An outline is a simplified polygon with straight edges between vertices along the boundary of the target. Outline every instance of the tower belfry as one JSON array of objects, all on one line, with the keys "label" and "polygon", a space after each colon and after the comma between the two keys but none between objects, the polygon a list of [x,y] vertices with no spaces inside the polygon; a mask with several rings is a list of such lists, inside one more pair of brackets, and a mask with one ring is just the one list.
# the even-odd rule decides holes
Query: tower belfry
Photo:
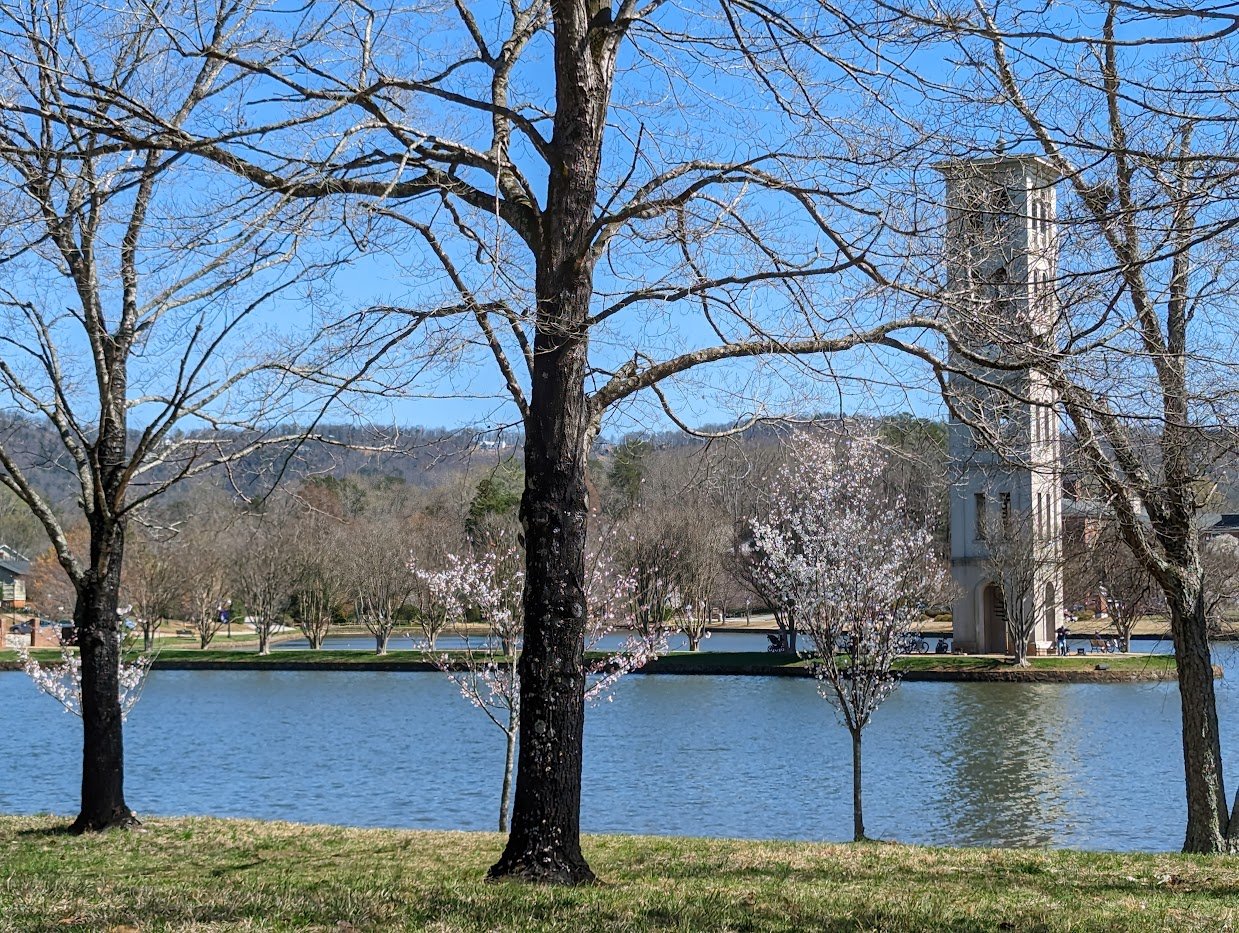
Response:
[{"label": "tower belfry", "polygon": [[[1009,653],[1007,618],[1009,608],[1034,621],[1028,653],[1049,652],[1062,615],[1060,438],[1054,409],[1056,394],[1041,375],[1023,362],[1051,343],[1057,312],[1054,303],[1057,171],[1044,158],[1001,154],[990,158],[953,161],[936,166],[946,179],[946,300],[956,344],[948,386],[952,402],[949,430],[951,568],[959,593],[953,605],[954,646],[958,650],[983,653]],[[1019,606],[1008,607],[996,567],[1018,566],[1025,579]],[[1004,570],[1008,591],[1018,589]]]}]

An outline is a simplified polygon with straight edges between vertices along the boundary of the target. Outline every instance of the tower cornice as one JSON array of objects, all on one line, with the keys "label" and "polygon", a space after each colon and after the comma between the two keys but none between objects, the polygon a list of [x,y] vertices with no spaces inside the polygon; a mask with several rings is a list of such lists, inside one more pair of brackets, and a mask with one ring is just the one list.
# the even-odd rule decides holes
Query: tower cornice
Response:
[{"label": "tower cornice", "polygon": [[1062,178],[1062,174],[1051,161],[1041,156],[1029,154],[1004,154],[978,158],[945,160],[932,164],[932,168],[948,179],[962,178],[982,174],[996,174],[1003,169],[1012,168],[1030,172],[1039,176],[1039,180],[1046,185],[1053,185]]}]

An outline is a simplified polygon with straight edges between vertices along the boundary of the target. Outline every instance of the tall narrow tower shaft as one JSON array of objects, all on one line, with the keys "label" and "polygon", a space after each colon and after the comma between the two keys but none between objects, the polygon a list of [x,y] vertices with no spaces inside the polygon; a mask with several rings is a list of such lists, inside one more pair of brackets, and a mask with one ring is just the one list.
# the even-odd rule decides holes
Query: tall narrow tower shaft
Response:
[{"label": "tall narrow tower shaft", "polygon": [[1027,635],[1029,653],[1050,651],[1062,615],[1060,446],[1055,412],[1056,394],[1036,369],[1036,357],[1052,344],[1058,312],[1054,300],[1056,210],[1054,185],[1060,176],[1047,161],[1033,156],[1000,156],[939,164],[946,183],[947,228],[944,240],[947,280],[944,299],[953,336],[949,434],[951,567],[959,591],[953,607],[953,632],[956,651],[1014,654],[1013,640],[1020,631]]}]

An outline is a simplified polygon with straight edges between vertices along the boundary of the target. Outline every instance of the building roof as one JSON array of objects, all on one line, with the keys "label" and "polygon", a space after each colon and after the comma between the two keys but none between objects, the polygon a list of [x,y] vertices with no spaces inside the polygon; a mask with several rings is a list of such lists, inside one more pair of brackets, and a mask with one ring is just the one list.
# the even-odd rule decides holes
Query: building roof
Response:
[{"label": "building roof", "polygon": [[[1061,507],[1061,513],[1064,518],[1077,518],[1105,520],[1113,519],[1113,510],[1105,503],[1097,500],[1077,499],[1064,495]],[[1197,517],[1197,526],[1202,534],[1209,535],[1228,534],[1239,535],[1239,513],[1200,513]],[[1147,514],[1140,508],[1138,514],[1141,521],[1148,522]]]},{"label": "building roof", "polygon": [[28,574],[30,565],[28,561],[18,560],[0,559],[0,570],[5,571],[15,577],[22,577]]},{"label": "building roof", "polygon": [[1061,178],[1061,174],[1052,162],[1044,157],[1032,154],[1004,153],[986,157],[950,159],[934,163],[931,167],[946,177],[974,177],[983,174],[993,174],[1008,169],[1026,170],[1038,175],[1044,183],[1052,184]]},{"label": "building roof", "polygon": [[1207,513],[1201,516],[1200,525],[1202,531],[1207,534],[1239,534],[1239,513]]}]

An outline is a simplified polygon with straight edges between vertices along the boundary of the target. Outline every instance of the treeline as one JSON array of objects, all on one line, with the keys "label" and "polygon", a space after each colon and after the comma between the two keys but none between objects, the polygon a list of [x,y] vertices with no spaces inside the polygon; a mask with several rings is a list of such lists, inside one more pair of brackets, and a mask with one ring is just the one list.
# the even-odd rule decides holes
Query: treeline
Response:
[{"label": "treeline", "polygon": [[[455,556],[520,548],[519,505],[525,478],[515,446],[466,453],[456,448],[419,467],[418,484],[404,478],[409,465],[389,453],[350,473],[342,469],[297,478],[263,497],[247,497],[222,479],[189,484],[145,512],[127,543],[121,601],[144,634],[147,648],[163,625],[191,629],[205,648],[228,623],[252,626],[264,651],[280,626],[297,626],[316,649],[334,624],[363,624],[373,632],[380,652],[394,626],[419,626],[432,644],[439,610],[425,578]],[[710,624],[724,614],[774,610],[791,649],[796,648],[795,622],[782,614],[753,569],[750,524],[765,512],[771,481],[785,461],[787,432],[766,428],[723,440],[669,445],[641,436],[597,445],[590,467],[593,552],[600,552],[632,578],[633,594],[625,619],[632,627],[650,631],[668,624],[682,631],[695,650]],[[945,427],[932,421],[903,417],[882,420],[876,427],[889,452],[873,497],[903,499],[912,520],[928,529],[944,555],[948,532]],[[42,550],[33,562],[29,591],[36,608],[47,616],[72,612],[73,590],[50,549]],[[819,424],[839,437],[875,428],[870,421]],[[69,532],[73,547],[86,547],[85,525]]]}]

